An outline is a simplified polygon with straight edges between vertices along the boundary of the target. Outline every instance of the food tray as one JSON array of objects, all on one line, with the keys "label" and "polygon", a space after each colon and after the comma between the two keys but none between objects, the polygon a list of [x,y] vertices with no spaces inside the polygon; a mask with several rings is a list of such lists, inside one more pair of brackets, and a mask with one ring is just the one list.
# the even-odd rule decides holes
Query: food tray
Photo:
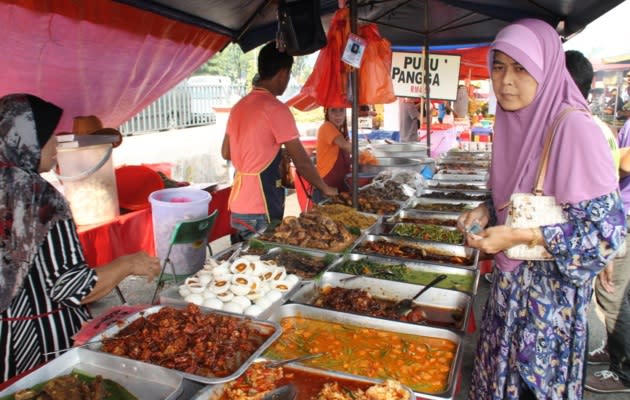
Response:
[{"label": "food tray", "polygon": [[[414,210],[434,212],[462,213],[473,209],[482,203],[484,201],[462,200],[439,199],[419,198],[414,198],[408,205],[407,210],[411,209]],[[445,205],[445,207],[454,207],[460,204],[460,207],[446,209],[443,211],[435,208],[440,206],[438,205]]]},{"label": "food tray", "polygon": [[[197,375],[173,369],[166,368],[147,363],[141,362],[143,368],[149,366],[162,369],[166,371],[172,371],[185,378],[194,381],[207,384],[214,384],[226,382],[235,379],[243,373],[251,363],[263,353],[281,334],[281,328],[278,324],[274,322],[258,320],[248,317],[215,310],[208,311],[202,308],[202,313],[207,314],[219,314],[231,317],[252,325],[258,330],[265,333],[272,332],[270,336],[266,339],[252,355],[244,361],[240,367],[230,375],[223,377],[209,377]],[[90,345],[90,349],[101,352],[99,354],[106,354],[119,360],[123,360],[126,362],[134,361],[129,358],[111,355],[100,351],[102,346],[101,342],[115,336],[128,325],[135,320],[144,316],[156,313],[166,306],[160,305],[150,307],[124,319],[123,323],[118,323],[111,326],[109,328],[93,337],[89,342],[99,342]],[[177,309],[184,309],[184,307],[170,306]]]},{"label": "food tray", "polygon": [[[323,269],[316,273],[315,276],[319,275],[327,269],[339,256],[331,254],[323,251],[314,250],[310,250],[302,248],[297,249],[292,249],[281,247],[275,247],[268,250],[266,254],[262,256],[263,259],[279,254],[283,252],[297,253],[301,255],[304,255],[319,259],[326,265]],[[302,279],[302,283],[309,282],[311,278],[304,277],[300,274],[300,270],[297,268],[288,269],[287,265],[283,265],[287,269],[287,273],[293,273],[297,275]],[[380,220],[380,216],[378,222],[374,225],[377,225]]]},{"label": "food tray", "polygon": [[[357,376],[341,372],[328,370],[324,370],[313,368],[298,364],[292,364],[289,366],[283,366],[285,373],[290,373],[294,371],[298,371],[307,376],[311,376],[316,380],[324,380],[328,382],[339,382],[343,387],[343,383],[349,383],[366,388],[375,384],[383,383],[383,380]],[[219,400],[223,396],[225,389],[225,384],[220,384],[206,387],[200,390],[191,400]],[[402,385],[409,395],[409,400],[414,400],[414,394],[412,390],[406,386]],[[300,393],[300,381],[296,382],[292,382]],[[262,359],[259,361],[267,361]]]},{"label": "food tray", "polygon": [[445,160],[461,161],[474,160],[490,160],[492,156],[491,157],[492,152],[482,151],[450,151],[442,154],[440,159]]},{"label": "food tray", "polygon": [[[409,209],[405,209],[384,221],[387,224],[395,224],[400,222],[419,223],[432,223],[436,225],[450,226],[455,227],[458,219],[461,214],[452,212],[442,212],[424,211]],[[424,222],[429,220],[432,222]]]},{"label": "food tray", "polygon": [[[397,237],[374,235],[367,235],[353,247],[353,252],[363,254],[375,254],[402,260],[414,260],[430,264],[450,265],[454,267],[472,269],[477,269],[479,251],[473,248],[460,245],[456,245],[408,239]],[[371,243],[384,242],[406,248],[410,248],[418,251],[437,254],[448,257],[458,257],[463,259],[463,264],[457,264],[452,262],[446,261],[404,257],[385,254],[368,253],[360,246]]]},{"label": "food tray", "polygon": [[[413,284],[426,285],[436,277],[441,274],[446,274],[447,278],[434,286],[438,288],[460,291],[468,294],[475,295],[478,287],[479,274],[478,270],[473,270],[445,265],[430,264],[417,261],[401,260],[389,257],[376,255],[368,255],[351,253],[338,260],[330,266],[329,271],[345,274],[350,274],[350,272],[342,271],[342,267],[346,261],[355,262],[367,262],[376,264],[390,270],[392,265],[404,265],[404,271],[399,276],[383,274],[378,278]],[[363,271],[362,276],[368,276],[369,271]]]},{"label": "food tray", "polygon": [[423,239],[417,236],[405,235],[395,232],[396,228],[402,227],[406,225],[413,225],[432,226],[436,230],[454,232],[458,231],[457,227],[452,227],[439,225],[425,224],[418,224],[407,222],[400,222],[393,225],[380,225],[389,230],[388,234],[392,236],[400,237],[415,240],[423,240],[442,243],[457,244],[465,244],[465,237],[462,233],[461,241],[456,241],[456,242],[445,240],[427,239]]},{"label": "food tray", "polygon": [[122,386],[140,400],[171,399],[177,399],[183,388],[183,379],[181,375],[171,370],[133,360],[125,359],[107,354],[93,351],[83,348],[74,348],[20,379],[4,390],[0,392],[0,397],[8,396],[19,390],[27,389],[61,375],[66,375],[75,370],[91,375],[100,375],[104,378],[111,379]]},{"label": "food tray", "polygon": [[[159,298],[159,303],[162,305],[166,305],[184,307],[189,304],[179,293],[179,286],[172,286],[161,292]],[[284,304],[289,297],[298,290],[302,283],[301,281],[294,285],[291,289],[284,293],[281,298],[272,302],[270,306],[264,309],[261,313],[256,316],[257,319],[264,320],[268,318],[280,305]],[[216,310],[200,305],[199,307],[208,312],[212,312]]]},{"label": "food tray", "polygon": [[448,377],[447,388],[443,393],[435,394],[414,391],[416,395],[423,399],[453,399],[455,395],[455,388],[461,367],[463,351],[463,334],[454,331],[426,326],[419,325],[362,316],[354,314],[344,313],[298,304],[284,304],[270,317],[270,321],[280,322],[283,318],[292,317],[300,317],[335,323],[367,328],[396,333],[444,339],[454,342],[456,346],[455,355],[451,364],[451,369]]},{"label": "food tray", "polygon": [[436,180],[451,181],[460,181],[464,182],[475,181],[487,182],[488,178],[488,173],[480,170],[482,172],[472,172],[469,174],[462,174],[461,171],[442,170],[434,174],[432,179]]},{"label": "food tray", "polygon": [[[484,191],[489,191],[488,187],[485,182],[477,181],[462,182],[452,181],[440,181],[431,179],[426,181],[425,182],[427,188],[432,189],[462,190],[469,191],[477,191],[475,190]],[[458,188],[457,185],[465,185],[472,186],[469,188]]]},{"label": "food tray", "polygon": [[486,191],[463,190],[453,189],[425,188],[420,191],[420,198],[427,198],[439,200],[451,200],[480,201],[484,201],[490,198],[490,192],[486,190]]},{"label": "food tray", "polygon": [[[327,272],[317,281],[306,284],[290,297],[290,302],[319,307],[314,304],[320,295],[321,289],[328,286],[347,289],[362,289],[368,292],[373,298],[386,300],[394,302],[411,298],[425,286],[361,276],[352,279],[348,279],[351,275],[334,272]],[[432,287],[412,303],[418,306],[425,306],[427,313],[431,315],[431,310],[435,311],[433,318],[445,324],[441,326],[432,324],[429,320],[421,323],[431,326],[443,327],[460,331],[465,331],[472,306],[472,299],[470,295],[460,292]],[[456,322],[451,316],[455,313],[459,314]],[[397,319],[384,318],[389,320],[400,321]],[[357,313],[361,315],[370,315]]]},{"label": "food tray", "polygon": [[436,161],[437,169],[447,169],[452,168],[456,169],[461,168],[483,169],[487,170],[489,168],[491,160],[487,159],[476,159],[472,160],[454,159],[441,158]]}]

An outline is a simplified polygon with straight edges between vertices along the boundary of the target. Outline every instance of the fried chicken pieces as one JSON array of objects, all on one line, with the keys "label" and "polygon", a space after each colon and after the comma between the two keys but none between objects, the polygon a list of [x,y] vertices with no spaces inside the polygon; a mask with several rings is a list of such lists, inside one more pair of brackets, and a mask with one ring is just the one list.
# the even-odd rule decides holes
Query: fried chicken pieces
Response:
[{"label": "fried chicken pieces", "polygon": [[357,236],[353,234],[341,223],[335,221],[328,217],[321,214],[314,210],[302,213],[299,217],[292,216],[284,218],[283,222],[272,231],[264,233],[260,238],[262,240],[285,244],[318,249],[335,252],[344,250],[348,247],[356,240]]}]

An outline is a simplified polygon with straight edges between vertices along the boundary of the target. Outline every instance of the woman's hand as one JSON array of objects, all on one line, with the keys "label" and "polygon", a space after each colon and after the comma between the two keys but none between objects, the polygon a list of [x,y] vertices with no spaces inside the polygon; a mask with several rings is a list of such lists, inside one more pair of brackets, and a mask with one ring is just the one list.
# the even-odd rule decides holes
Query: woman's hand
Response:
[{"label": "woman's hand", "polygon": [[[537,228],[512,228],[504,225],[501,225],[488,228],[477,234],[467,234],[467,245],[478,249],[488,254],[494,254],[507,249],[516,245],[525,244],[531,244],[537,237],[534,229],[540,230]],[[544,243],[535,243],[539,245]]]},{"label": "woman's hand", "polygon": [[147,282],[151,282],[160,272],[161,267],[159,258],[149,256],[146,252],[142,251],[133,254],[120,257],[122,262],[126,264],[130,275],[146,276]]},{"label": "woman's hand", "polygon": [[95,269],[98,279],[92,291],[83,298],[81,303],[86,304],[98,300],[106,295],[125,278],[130,275],[134,275],[145,276],[150,283],[160,272],[161,268],[159,258],[148,256],[144,251],[132,254],[119,257],[110,263],[104,266]]},{"label": "woman's hand", "polygon": [[458,218],[457,223],[457,228],[463,233],[468,234],[472,226],[476,223],[482,228],[484,228],[487,226],[490,217],[489,212],[486,206],[482,204],[470,211],[464,213]]}]

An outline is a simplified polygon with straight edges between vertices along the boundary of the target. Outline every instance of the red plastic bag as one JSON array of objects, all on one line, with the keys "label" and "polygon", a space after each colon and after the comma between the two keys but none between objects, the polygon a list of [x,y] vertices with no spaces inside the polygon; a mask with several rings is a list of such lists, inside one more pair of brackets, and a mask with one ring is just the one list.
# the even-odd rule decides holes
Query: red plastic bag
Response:
[{"label": "red plastic bag", "polygon": [[396,97],[394,93],[391,75],[392,52],[390,43],[388,40],[381,37],[375,24],[365,24],[359,28],[360,36],[368,42],[363,57],[359,74],[359,100],[360,104],[381,104],[390,103],[396,101]]},{"label": "red plastic bag", "polygon": [[319,54],[314,66],[313,71],[305,83],[300,94],[300,101],[290,101],[289,104],[303,111],[307,111],[318,106],[331,107],[346,107],[350,105],[346,95],[348,67],[341,60],[341,55],[348,35],[350,31],[349,22],[349,10],[345,8],[337,11],[331,21],[327,35],[328,45],[320,50]]}]

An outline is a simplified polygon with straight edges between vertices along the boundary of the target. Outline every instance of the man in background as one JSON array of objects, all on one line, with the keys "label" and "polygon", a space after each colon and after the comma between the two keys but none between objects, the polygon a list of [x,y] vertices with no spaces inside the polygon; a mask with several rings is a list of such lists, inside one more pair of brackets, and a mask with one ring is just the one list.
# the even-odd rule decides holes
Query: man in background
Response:
[{"label": "man in background", "polygon": [[[587,361],[589,365],[608,365],[609,369],[602,370],[586,376],[585,389],[600,393],[615,393],[630,392],[630,315],[630,294],[628,285],[630,281],[630,258],[625,254],[620,254],[600,273],[595,281],[595,298],[605,317],[605,324],[607,335],[607,339],[600,348],[593,350],[588,354]],[[620,187],[625,210],[627,216],[630,210],[630,157],[625,157],[630,143],[630,124],[626,122],[617,139],[608,126],[595,116],[593,117],[602,130],[610,146],[618,172],[621,176]],[[587,98],[590,89],[594,73],[590,61],[581,53],[577,51],[565,51],[567,68],[581,92]],[[626,234],[626,248],[630,238]]]},{"label": "man in background", "polygon": [[275,42],[270,42],[261,49],[258,58],[258,78],[251,92],[234,105],[229,117],[221,151],[223,158],[232,161],[236,172],[229,202],[231,213],[231,226],[237,230],[237,240],[245,240],[255,233],[265,229],[273,221],[281,221],[284,215],[285,195],[280,168],[282,161],[281,145],[285,148],[292,160],[297,172],[326,196],[336,195],[338,191],[324,183],[307,154],[300,140],[295,120],[287,105],[279,101],[276,97],[283,94],[287,87],[293,63],[293,57],[277,50]]}]

